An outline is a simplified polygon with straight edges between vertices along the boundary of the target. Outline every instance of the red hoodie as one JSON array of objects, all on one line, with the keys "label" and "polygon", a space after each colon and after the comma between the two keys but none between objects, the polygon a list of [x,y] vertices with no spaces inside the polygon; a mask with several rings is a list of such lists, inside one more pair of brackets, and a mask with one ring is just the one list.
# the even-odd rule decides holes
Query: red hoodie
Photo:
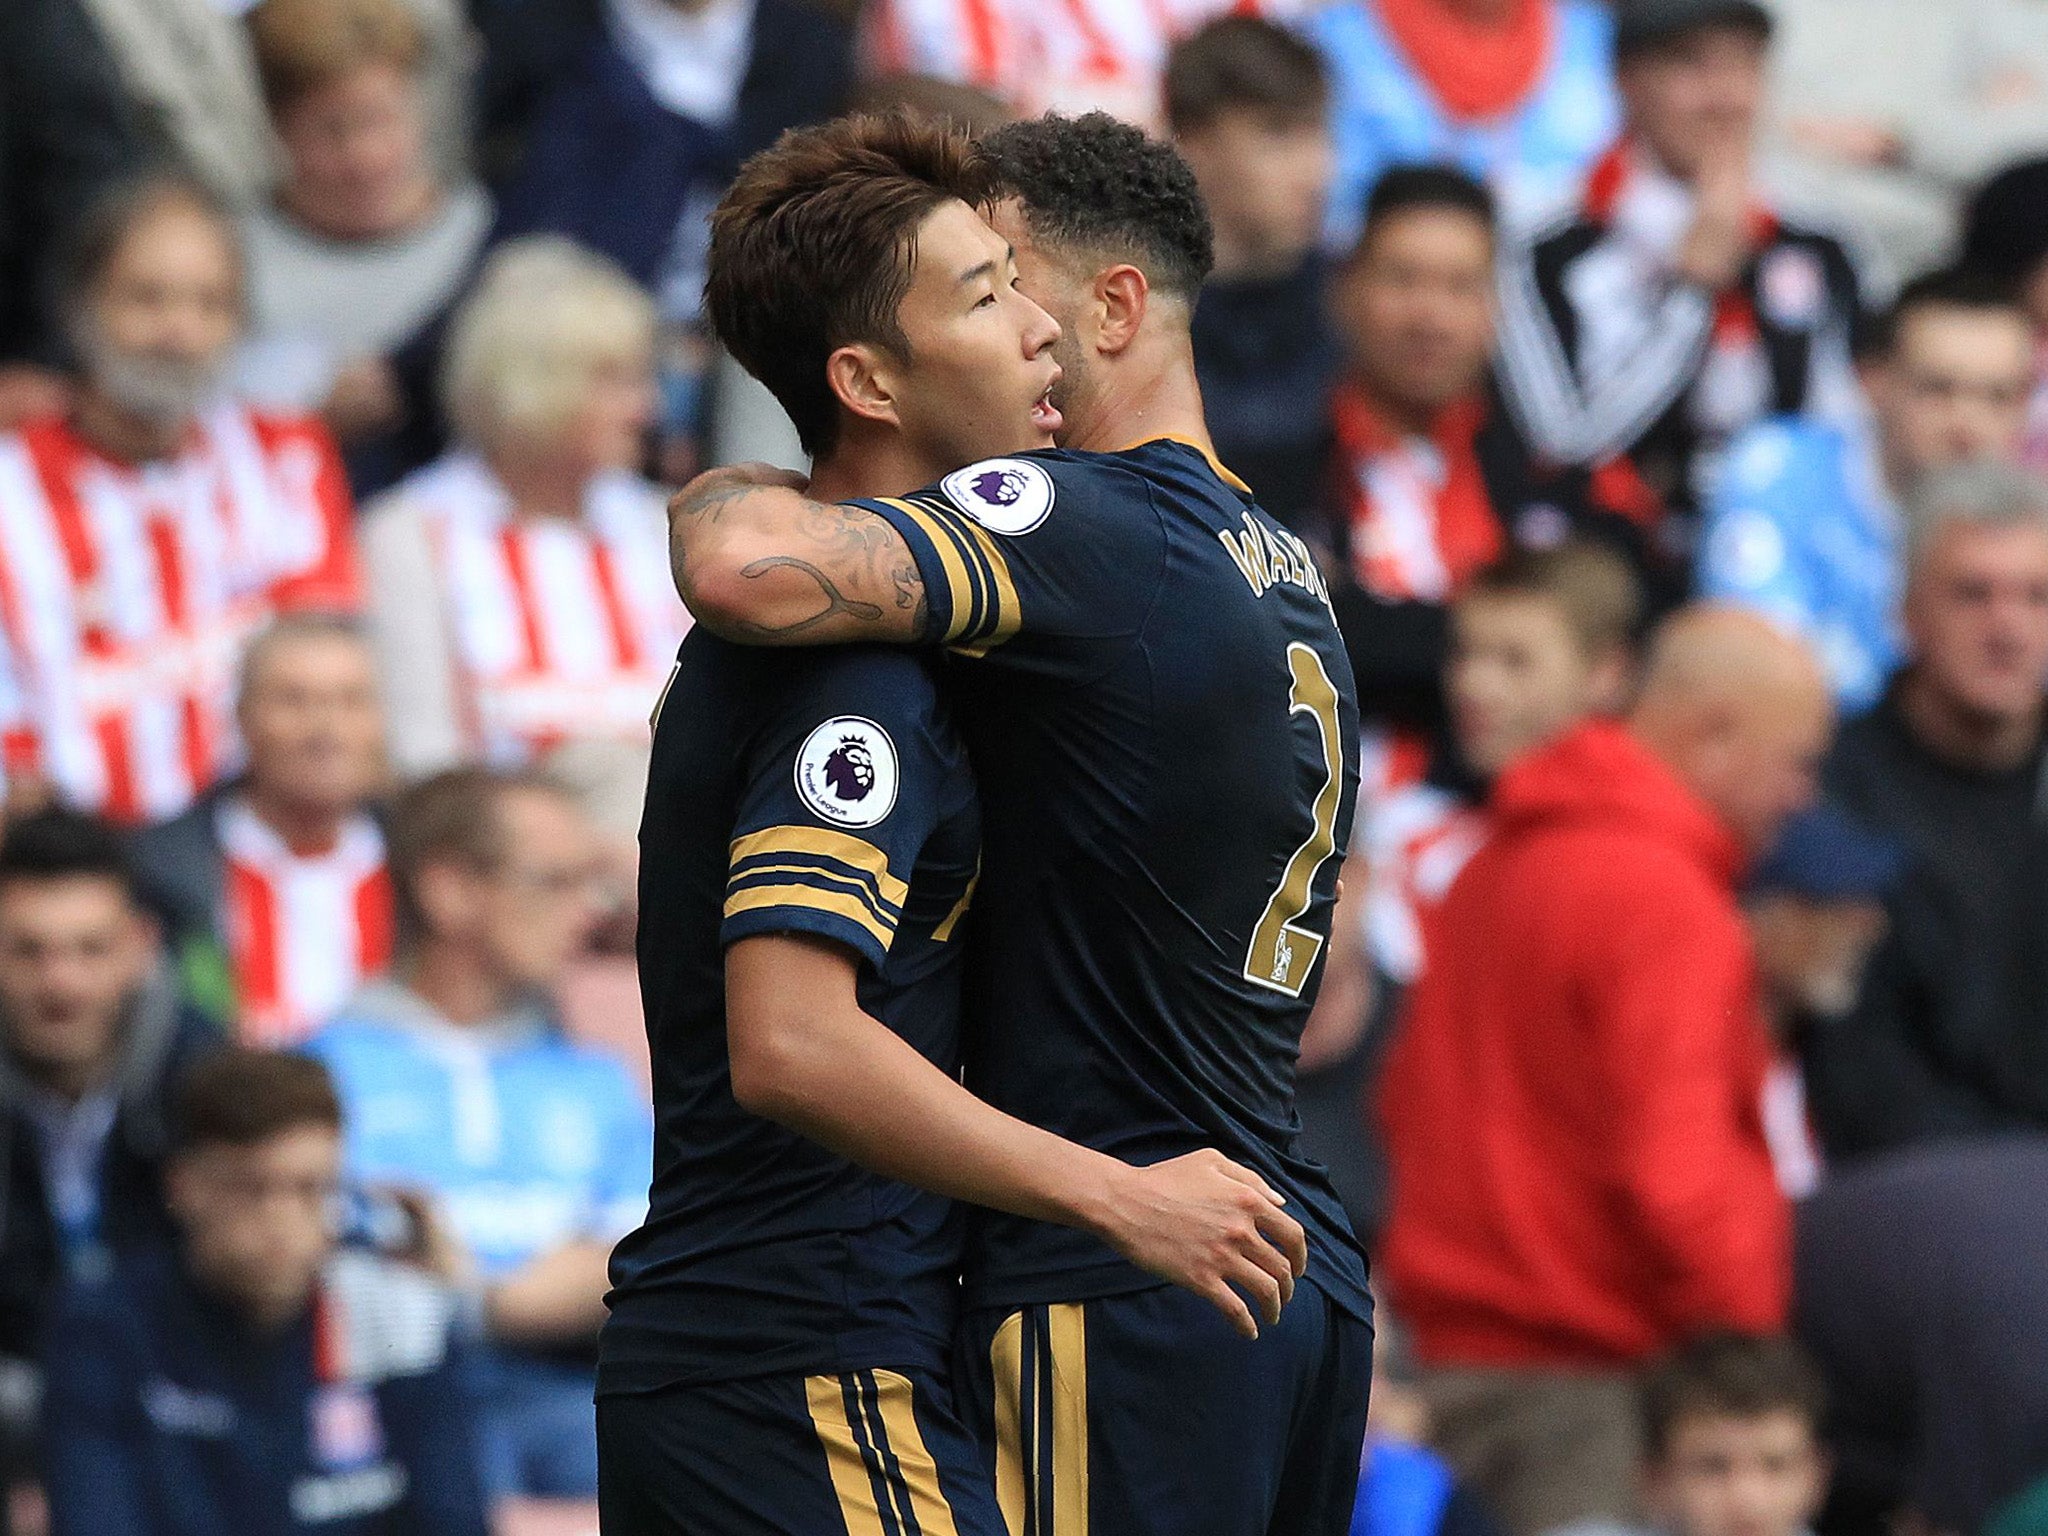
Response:
[{"label": "red hoodie", "polygon": [[1585,724],[1507,771],[1493,794],[1494,833],[1429,919],[1426,972],[1416,984],[1382,1079],[1380,1103],[1395,1179],[1383,1264],[1394,1300],[1427,1363],[1580,1368],[1634,1365],[1711,1326],[1773,1331],[1784,1324],[1790,1280],[1789,1209],[1775,1181],[1759,1107],[1770,1051],[1757,1006],[1751,954],[1734,890],[1742,859],[1736,841],[1674,774],[1618,724]]}]

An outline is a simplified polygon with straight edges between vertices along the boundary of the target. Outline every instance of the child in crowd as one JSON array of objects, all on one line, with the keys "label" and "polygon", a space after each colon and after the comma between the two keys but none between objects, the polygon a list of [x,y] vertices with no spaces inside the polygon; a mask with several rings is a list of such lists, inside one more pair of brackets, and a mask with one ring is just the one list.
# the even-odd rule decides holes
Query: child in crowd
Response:
[{"label": "child in crowd", "polygon": [[1817,1368],[1798,1344],[1789,1338],[1721,1332],[1701,1337],[1650,1370],[1642,1385],[1642,1526],[1596,1521],[1564,1526],[1550,1536],[1807,1536],[1825,1498],[1832,1466],[1821,1439],[1826,1392]]},{"label": "child in crowd", "polygon": [[1682,1350],[1649,1375],[1643,1394],[1645,1446],[1644,1506],[1654,1529],[1666,1536],[1803,1536],[1822,1506],[1830,1469],[1820,1436],[1825,1394],[1817,1371],[1797,1344],[1788,1339],[1725,1334],[1707,1337]]},{"label": "child in crowd", "polygon": [[1451,606],[1451,654],[1445,680],[1453,740],[1441,744],[1402,731],[1367,733],[1357,826],[1319,1000],[1302,1037],[1301,1109],[1306,1143],[1328,1168],[1359,1229],[1374,1232],[1383,1213],[1383,1170],[1361,1126],[1358,1105],[1373,1067],[1373,1022],[1390,1020],[1399,994],[1422,970],[1424,914],[1441,900],[1485,836],[1484,787],[1514,759],[1592,714],[1616,712],[1626,702],[1643,602],[1632,568],[1620,555],[1588,539],[1569,538],[1546,549],[1517,548],[1476,572]]},{"label": "child in crowd", "polygon": [[1374,969],[1397,984],[1412,981],[1422,965],[1422,914],[1440,900],[1485,835],[1480,808],[1484,785],[1518,757],[1589,715],[1616,712],[1626,701],[1643,603],[1634,577],[1622,558],[1590,542],[1569,540],[1550,549],[1518,549],[1478,572],[1451,608],[1452,647],[1445,681],[1454,750],[1448,754],[1395,740],[1369,764],[1358,851],[1366,863],[1366,931]]},{"label": "child in crowd", "polygon": [[326,1070],[305,1057],[231,1049],[195,1067],[182,1087],[179,1142],[165,1175],[176,1246],[128,1251],[105,1274],[77,1281],[59,1304],[48,1347],[44,1466],[54,1536],[123,1532],[200,1536],[227,1531],[294,1536],[484,1536],[488,1529],[452,1298],[422,1271],[370,1252],[337,1248],[332,1217],[342,1170],[341,1107]]}]

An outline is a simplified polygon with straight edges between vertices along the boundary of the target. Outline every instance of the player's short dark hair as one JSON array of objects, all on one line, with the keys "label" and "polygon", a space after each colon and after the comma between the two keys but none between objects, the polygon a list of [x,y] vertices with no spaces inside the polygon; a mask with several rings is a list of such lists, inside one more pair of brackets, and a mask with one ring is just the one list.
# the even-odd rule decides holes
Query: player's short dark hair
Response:
[{"label": "player's short dark hair", "polygon": [[119,887],[130,900],[139,900],[139,886],[125,835],[109,823],[88,814],[61,808],[41,811],[12,822],[0,836],[0,889],[10,885],[80,879],[103,880]]},{"label": "player's short dark hair", "polygon": [[1796,1414],[1818,1438],[1826,1409],[1825,1385],[1817,1368],[1797,1342],[1785,1337],[1723,1332],[1707,1335],[1678,1350],[1648,1372],[1642,1383],[1640,1401],[1646,1450],[1653,1459],[1667,1454],[1679,1427],[1687,1420],[1710,1417],[1752,1420],[1782,1411]]},{"label": "player's short dark hair", "polygon": [[1633,646],[1639,636],[1646,616],[1642,586],[1630,564],[1616,552],[1590,539],[1573,537],[1546,548],[1514,548],[1473,574],[1459,600],[1516,597],[1538,599],[1556,605],[1583,651],[1590,657]]},{"label": "player's short dark hair", "polygon": [[713,215],[705,297],[707,316],[719,340],[740,364],[770,389],[790,417],[807,452],[816,457],[836,446],[840,409],[826,379],[826,361],[839,346],[867,342],[909,356],[898,312],[915,270],[918,229],[931,212],[954,198],[979,208],[987,201],[992,177],[970,138],[946,124],[906,112],[848,117],[786,132],[774,145],[748,159]]},{"label": "player's short dark hair", "polygon": [[1169,53],[1164,78],[1165,109],[1170,130],[1177,136],[1207,127],[1228,110],[1249,110],[1286,123],[1320,122],[1328,104],[1328,73],[1316,48],[1297,34],[1262,18],[1228,15],[1212,21],[1175,45]]},{"label": "player's short dark hair", "polygon": [[343,1111],[329,1071],[317,1060],[304,1055],[235,1047],[221,1050],[202,1059],[186,1073],[176,1095],[176,1140],[181,1152],[219,1145],[249,1148],[306,1125],[340,1131]]},{"label": "player's short dark hair", "polygon": [[1005,125],[982,136],[978,143],[995,168],[999,196],[1019,197],[1033,237],[1050,247],[1078,250],[1138,266],[1153,287],[1192,302],[1214,266],[1213,229],[1193,173],[1175,149],[1106,113],[1092,112],[1079,117],[1049,115]]},{"label": "player's short dark hair", "polygon": [[507,795],[523,791],[571,798],[561,782],[539,770],[499,770],[479,765],[444,770],[409,787],[392,803],[388,821],[388,858],[399,945],[407,948],[428,935],[429,927],[419,895],[420,874],[429,867],[455,865],[483,874],[493,870],[510,854],[500,809]]},{"label": "player's short dark hair", "polygon": [[1394,219],[1416,210],[1445,210],[1465,214],[1481,225],[1491,239],[1497,232],[1497,202],[1486,185],[1459,168],[1437,164],[1410,164],[1391,167],[1377,179],[1365,201],[1357,252],[1362,254],[1377,235]]},{"label": "player's short dark hair", "polygon": [[1951,266],[1924,273],[1903,284],[1889,308],[1865,329],[1865,353],[1884,357],[1896,348],[1906,320],[1918,312],[1939,309],[2008,313],[2021,325],[2031,325],[2014,284],[1999,276],[1969,266]]}]

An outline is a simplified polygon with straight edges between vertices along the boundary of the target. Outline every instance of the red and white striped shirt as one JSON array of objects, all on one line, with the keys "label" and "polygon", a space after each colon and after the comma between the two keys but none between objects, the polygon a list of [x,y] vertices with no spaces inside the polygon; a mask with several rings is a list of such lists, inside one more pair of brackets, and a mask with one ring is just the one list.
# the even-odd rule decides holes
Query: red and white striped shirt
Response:
[{"label": "red and white striped shirt", "polygon": [[1161,84],[1168,51],[1173,43],[1221,14],[1263,15],[1277,19],[1307,11],[1307,0],[880,0],[864,10],[862,46],[874,73],[923,73],[982,88],[1031,117],[1052,109],[1076,113],[1098,108],[1151,129],[1162,125]]},{"label": "red and white striped shirt", "polygon": [[45,420],[0,439],[0,618],[14,675],[4,748],[9,772],[43,775],[67,801],[124,820],[158,819],[178,813],[232,763],[231,712],[234,675],[243,641],[274,613],[295,608],[352,609],[360,599],[346,482],[332,442],[318,423],[221,405],[198,420],[177,457],[136,466],[100,455],[63,420]]},{"label": "red and white striped shirt", "polygon": [[422,517],[435,568],[457,698],[455,703],[470,753],[500,764],[526,762],[565,741],[585,739],[647,740],[650,716],[689,622],[669,576],[664,494],[656,486],[626,472],[599,474],[586,490],[581,518],[517,517],[504,488],[479,458],[458,453],[413,476],[394,493],[391,511]]},{"label": "red and white striped shirt", "polygon": [[1368,951],[1380,972],[1403,985],[1419,977],[1425,960],[1425,916],[1441,903],[1459,874],[1487,838],[1488,826],[1483,809],[1466,797],[1428,781],[1429,744],[1413,735],[1370,733],[1364,741],[1355,848],[1366,866],[1365,928]]},{"label": "red and white striped shirt", "polygon": [[393,937],[392,895],[381,831],[367,814],[350,818],[331,847],[315,853],[296,852],[238,797],[222,802],[217,824],[223,855],[228,957],[238,1000],[237,1027],[244,1044],[282,1049],[297,1044],[334,1014],[364,980],[382,971],[390,959]]}]

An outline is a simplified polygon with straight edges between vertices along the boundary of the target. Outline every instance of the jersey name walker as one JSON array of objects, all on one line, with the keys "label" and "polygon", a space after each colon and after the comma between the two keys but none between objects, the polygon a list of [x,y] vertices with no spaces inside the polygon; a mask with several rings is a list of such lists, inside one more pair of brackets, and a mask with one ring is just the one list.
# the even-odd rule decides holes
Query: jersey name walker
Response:
[{"label": "jersey name walker", "polygon": [[[974,465],[907,499],[867,501],[910,542],[926,584],[931,639],[955,650],[953,697],[984,799],[985,868],[977,896],[967,1003],[969,1085],[996,1106],[1071,1139],[1139,1164],[1212,1147],[1257,1170],[1281,1191],[1310,1236],[1312,1277],[1344,1308],[1369,1318],[1363,1256],[1324,1173],[1300,1148],[1294,1086],[1299,1037],[1316,988],[1356,795],[1358,724],[1352,675],[1311,555],[1191,445],[1160,439],[1117,454],[1037,453]],[[968,1305],[1011,1307],[1112,1295],[1158,1283],[1088,1234],[1015,1218],[978,1215],[968,1257]]]},{"label": "jersey name walker", "polygon": [[942,1368],[954,1321],[961,1234],[951,1202],[870,1173],[739,1105],[732,1094],[723,979],[724,947],[750,935],[797,931],[836,940],[861,956],[860,1004],[945,1071],[958,1070],[960,946],[953,942],[973,883],[978,847],[977,806],[965,758],[941,705],[928,658],[883,648],[809,653],[738,648],[696,629],[684,641],[657,719],[642,842],[639,959],[658,1123],[648,1220],[617,1248],[598,1380],[601,1395],[769,1375]]}]

